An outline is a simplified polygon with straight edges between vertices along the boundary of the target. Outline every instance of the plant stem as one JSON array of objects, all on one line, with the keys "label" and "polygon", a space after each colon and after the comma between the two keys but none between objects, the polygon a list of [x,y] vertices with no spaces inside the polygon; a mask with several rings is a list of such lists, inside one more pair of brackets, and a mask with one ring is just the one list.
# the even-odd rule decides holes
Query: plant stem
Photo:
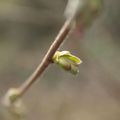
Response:
[{"label": "plant stem", "polygon": [[24,95],[31,86],[37,79],[41,74],[42,76],[42,74],[49,65],[51,62],[52,64],[52,58],[54,54],[61,44],[65,39],[66,37],[69,33],[71,29],[70,24],[71,24],[71,20],[66,20],[66,21],[60,31],[52,44],[48,50],[48,52],[47,52],[39,66],[37,68],[27,80],[18,88],[19,92],[20,92],[19,95],[20,96]]}]

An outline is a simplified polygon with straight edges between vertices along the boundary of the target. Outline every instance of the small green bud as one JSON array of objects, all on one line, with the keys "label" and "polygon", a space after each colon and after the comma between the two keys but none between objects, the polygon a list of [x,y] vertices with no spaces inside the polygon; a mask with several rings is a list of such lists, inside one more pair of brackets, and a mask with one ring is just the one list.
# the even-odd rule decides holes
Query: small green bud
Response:
[{"label": "small green bud", "polygon": [[53,62],[57,64],[63,68],[65,70],[70,72],[74,74],[77,74],[79,71],[78,65],[82,63],[82,61],[77,57],[73,55],[68,51],[63,51],[61,52],[57,51],[53,57]]},{"label": "small green bud", "polygon": [[18,99],[19,97],[19,90],[15,88],[11,88],[8,92],[6,96],[9,96],[10,102],[12,103]]},{"label": "small green bud", "polygon": [[15,118],[15,120],[23,118],[25,115],[25,108],[23,103],[19,95],[19,90],[15,88],[12,88],[9,90],[8,91],[4,97],[2,101],[3,105],[5,114],[7,114],[7,116],[10,116],[8,117],[14,120]]}]

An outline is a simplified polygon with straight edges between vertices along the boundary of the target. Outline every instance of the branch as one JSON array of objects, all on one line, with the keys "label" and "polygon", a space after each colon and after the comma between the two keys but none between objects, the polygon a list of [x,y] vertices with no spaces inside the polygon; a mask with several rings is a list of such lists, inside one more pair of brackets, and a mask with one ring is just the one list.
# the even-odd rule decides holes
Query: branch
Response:
[{"label": "branch", "polygon": [[48,50],[48,51],[40,64],[30,77],[21,85],[18,89],[20,93],[19,92],[19,96],[23,96],[24,93],[27,92],[27,91],[31,86],[37,79],[38,77],[42,75],[42,74],[49,65],[51,62],[52,64],[52,58],[54,54],[61,44],[65,39],[66,37],[69,33],[71,29],[70,26],[71,20],[66,20],[66,21],[60,31],[52,44]]}]

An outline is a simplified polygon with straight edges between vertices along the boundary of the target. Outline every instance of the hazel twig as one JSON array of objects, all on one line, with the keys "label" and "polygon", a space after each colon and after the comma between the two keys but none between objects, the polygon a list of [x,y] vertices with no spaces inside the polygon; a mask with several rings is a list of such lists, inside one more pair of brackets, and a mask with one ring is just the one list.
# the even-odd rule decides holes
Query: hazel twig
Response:
[{"label": "hazel twig", "polygon": [[42,74],[52,61],[52,58],[56,51],[64,40],[65,40],[66,37],[69,33],[71,29],[70,24],[71,24],[71,20],[66,20],[66,21],[60,31],[52,44],[48,50],[48,51],[40,64],[30,77],[18,88],[19,92],[19,96],[22,96],[26,91],[27,93],[27,91],[31,86],[37,79],[37,78],[41,76]]}]

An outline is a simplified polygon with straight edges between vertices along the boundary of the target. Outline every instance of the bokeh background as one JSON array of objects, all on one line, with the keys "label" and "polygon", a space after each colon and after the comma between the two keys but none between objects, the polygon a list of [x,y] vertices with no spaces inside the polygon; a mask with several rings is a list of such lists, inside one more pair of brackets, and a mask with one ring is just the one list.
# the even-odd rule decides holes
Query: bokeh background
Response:
[{"label": "bokeh background", "polygon": [[[80,57],[84,63],[80,65],[80,71],[78,75],[74,76],[62,70],[58,66],[54,65],[50,66],[38,80],[25,95],[23,98],[28,111],[26,120],[120,120],[120,39],[120,0],[104,0],[105,2],[104,9],[101,15],[94,23],[91,28],[87,30],[85,36],[81,39],[77,36],[73,35],[61,46],[61,50],[70,50],[74,54]],[[67,2],[67,0],[0,0],[0,99],[5,94],[8,89],[12,87],[16,87],[20,85],[26,80],[35,69],[42,59],[48,48],[61,27],[65,20],[63,13]],[[6,120],[1,113],[0,120]]]}]

